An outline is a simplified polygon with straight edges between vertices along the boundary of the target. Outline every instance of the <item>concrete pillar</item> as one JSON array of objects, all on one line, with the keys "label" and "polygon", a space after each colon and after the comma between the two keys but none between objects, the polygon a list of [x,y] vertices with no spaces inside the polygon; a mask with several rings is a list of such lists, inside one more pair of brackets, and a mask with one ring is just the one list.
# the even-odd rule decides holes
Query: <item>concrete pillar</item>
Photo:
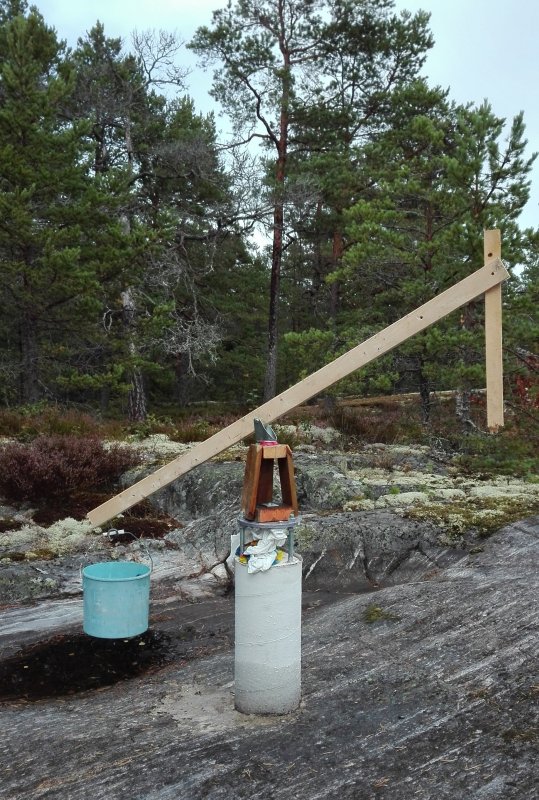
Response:
[{"label": "concrete pillar", "polygon": [[290,561],[283,560],[266,571],[249,574],[246,565],[235,559],[235,706],[238,711],[249,714],[284,714],[295,710],[299,705],[301,697],[301,589],[302,569],[301,556],[294,555]]}]

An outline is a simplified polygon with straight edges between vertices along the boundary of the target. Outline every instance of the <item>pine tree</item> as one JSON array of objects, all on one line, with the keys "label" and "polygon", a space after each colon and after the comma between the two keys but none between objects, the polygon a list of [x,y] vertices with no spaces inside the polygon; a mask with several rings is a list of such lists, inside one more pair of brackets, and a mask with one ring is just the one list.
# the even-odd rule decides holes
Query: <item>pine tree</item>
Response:
[{"label": "pine tree", "polygon": [[[210,63],[218,63],[212,93],[233,119],[237,140],[263,142],[270,155],[266,165],[273,206],[271,268],[268,326],[268,352],[264,398],[275,395],[277,370],[278,314],[284,253],[293,251],[293,265],[306,257],[311,261],[314,286],[307,289],[310,299],[318,295],[317,276],[327,273],[321,242],[323,235],[331,237],[330,269],[335,267],[342,257],[342,211],[350,201],[352,162],[350,148],[357,138],[380,118],[392,88],[416,73],[431,42],[426,28],[428,17],[422,13],[415,17],[391,15],[393,0],[284,1],[280,0],[243,0],[214,13],[212,28],[200,28],[190,46]],[[314,184],[318,200],[314,199],[314,220],[306,226],[304,196]],[[309,230],[318,240],[306,248],[300,240]],[[296,224],[296,238],[292,224],[294,203],[301,221]],[[315,153],[300,174],[296,165]]]},{"label": "pine tree", "polygon": [[28,13],[24,3],[3,4],[0,32],[0,211],[3,221],[0,237],[0,259],[2,306],[5,316],[5,347],[10,351],[7,362],[12,378],[11,400],[33,403],[44,396],[55,397],[70,373],[84,374],[86,366],[85,339],[87,328],[99,310],[99,249],[111,231],[106,197],[90,180],[85,121],[73,123],[66,120],[65,110],[73,84],[73,74],[65,54],[65,48],[34,7]]},{"label": "pine tree", "polygon": [[99,23],[79,45],[74,55],[78,77],[72,108],[73,114],[91,120],[95,177],[105,176],[116,187],[120,221],[129,235],[133,247],[129,271],[122,286],[117,275],[107,288],[109,344],[109,357],[119,363],[129,384],[128,413],[131,419],[145,418],[149,392],[172,391],[177,401],[185,401],[200,364],[211,362],[221,337],[221,322],[213,303],[205,301],[205,292],[210,294],[215,272],[235,263],[235,249],[241,249],[231,207],[229,181],[217,157],[213,116],[200,116],[189,98],[168,99],[157,91],[163,82],[174,82],[180,89],[181,71],[168,62],[176,41],[167,35],[137,34],[134,54],[123,52],[120,40],[108,39]]},{"label": "pine tree", "polygon": [[290,109],[300,71],[305,70],[316,61],[321,20],[317,13],[319,4],[304,0],[291,0],[285,3],[280,0],[239,0],[235,5],[213,12],[213,26],[199,28],[190,46],[209,63],[218,63],[212,94],[221,103],[232,119],[235,130],[243,141],[259,139],[265,142],[273,154],[272,203],[273,208],[271,270],[268,323],[268,351],[264,393],[264,400],[274,396],[276,389],[279,298],[285,222],[285,185],[289,147]]},{"label": "pine tree", "polygon": [[[294,219],[299,235],[311,239],[313,287],[312,298],[322,294],[326,276],[340,267],[346,246],[344,211],[358,198],[369,195],[372,178],[362,167],[364,146],[387,130],[394,94],[415,80],[433,42],[428,27],[429,16],[423,11],[412,16],[409,12],[396,13],[392,2],[338,0],[331,6],[331,15],[324,30],[321,57],[323,80],[312,81],[295,101],[291,139],[294,146],[290,164],[292,182],[296,174],[313,188],[310,214],[303,203]],[[339,304],[339,284],[335,279],[326,293],[326,318],[334,323]]]},{"label": "pine tree", "polygon": [[[500,143],[504,121],[495,116],[489,106],[458,108],[419,83],[402,94],[392,129],[365,152],[375,182],[372,197],[356,204],[350,214],[349,236],[356,242],[350,249],[344,273],[355,293],[359,287],[372,301],[360,309],[357,319],[374,328],[382,328],[461,279],[483,263],[482,228],[501,227],[504,244],[504,259],[510,266],[522,263],[525,237],[515,223],[528,195],[529,173],[534,158],[525,160],[522,116],[515,117],[505,146]],[[424,420],[428,420],[431,388],[459,388],[462,401],[458,413],[468,425],[467,392],[484,382],[482,303],[470,303],[463,310],[411,340],[385,361],[389,384],[414,386],[421,394]],[[423,113],[418,114],[418,98],[422,95]],[[410,101],[416,112],[413,116],[406,112]]]}]

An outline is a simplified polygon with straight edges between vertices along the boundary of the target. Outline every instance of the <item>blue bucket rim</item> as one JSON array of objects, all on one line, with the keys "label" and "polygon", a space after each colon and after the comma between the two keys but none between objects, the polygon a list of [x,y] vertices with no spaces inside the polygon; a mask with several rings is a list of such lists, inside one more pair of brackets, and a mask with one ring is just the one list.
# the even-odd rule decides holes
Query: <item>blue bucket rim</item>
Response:
[{"label": "blue bucket rim", "polygon": [[[120,582],[139,580],[148,577],[152,571],[148,565],[130,561],[108,561],[104,562],[97,562],[85,566],[82,570],[82,576],[90,580],[108,582]],[[118,565],[124,566],[126,564],[135,566],[145,571],[139,574],[131,576],[109,577],[99,576],[95,576],[87,573],[86,570],[96,567],[105,566],[109,568]]]}]

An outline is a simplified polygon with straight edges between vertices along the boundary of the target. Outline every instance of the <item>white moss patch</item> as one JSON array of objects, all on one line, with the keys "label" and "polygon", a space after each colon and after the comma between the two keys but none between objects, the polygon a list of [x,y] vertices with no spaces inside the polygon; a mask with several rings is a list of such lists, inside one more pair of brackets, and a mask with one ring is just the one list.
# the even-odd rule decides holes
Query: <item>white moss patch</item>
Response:
[{"label": "white moss patch", "polygon": [[367,452],[377,452],[384,451],[396,455],[422,455],[431,453],[428,445],[418,445],[414,446],[402,445],[389,445],[382,443],[365,444],[364,450]]},{"label": "white moss patch", "polygon": [[149,436],[142,440],[137,441],[133,440],[128,443],[141,454],[145,461],[157,460],[164,458],[169,458],[171,459],[189,451],[194,445],[183,443],[171,441],[166,434],[158,433]]},{"label": "white moss patch", "polygon": [[59,555],[83,549],[89,545],[94,545],[93,550],[97,541],[97,537],[92,534],[92,525],[88,520],[79,521],[69,518],[53,523],[45,532],[48,545],[53,552],[57,552]]},{"label": "white moss patch", "polygon": [[331,427],[322,428],[315,426],[310,426],[306,429],[302,429],[300,425],[298,428],[298,438],[308,443],[320,442],[326,445],[333,444],[341,440],[342,436],[339,431]]},{"label": "white moss patch", "polygon": [[6,532],[0,536],[0,549],[12,552],[24,552],[26,558],[33,559],[43,557],[43,552],[52,556],[58,556],[76,552],[96,550],[102,544],[99,538],[100,529],[92,529],[91,523],[85,520],[80,521],[70,518],[65,518],[46,528],[33,523],[24,526],[19,530]]},{"label": "white moss patch", "polygon": [[430,472],[391,468],[391,457],[404,453],[428,453],[428,448],[407,448],[372,445],[364,449],[379,454],[383,450],[388,463],[387,468],[380,464],[373,468],[363,467],[349,472],[348,477],[357,479],[363,487],[365,495],[377,498],[374,502],[360,498],[349,501],[345,506],[345,510],[360,511],[370,508],[387,508],[403,516],[431,521],[454,534],[475,528],[486,533],[520,518],[539,513],[539,483],[508,476],[494,476],[489,480],[471,476],[463,476],[449,467],[447,476]]},{"label": "white moss patch", "polygon": [[429,499],[427,494],[424,492],[404,492],[397,494],[388,494],[381,497],[375,502],[375,507],[380,508],[389,507],[397,509],[403,508],[414,505],[423,505],[427,504]]},{"label": "white moss patch", "polygon": [[484,485],[483,484],[469,487],[469,497],[476,497],[487,498],[492,497],[496,498],[505,497],[516,497],[514,496],[524,497],[528,496],[531,497],[535,496],[539,498],[539,486],[532,484],[520,482],[516,482],[511,484],[502,484],[496,483]]},{"label": "white moss patch", "polygon": [[365,484],[373,486],[394,486],[407,487],[420,486],[433,490],[447,488],[452,485],[448,481],[447,476],[411,470],[406,471],[400,470],[393,470],[378,468],[372,469],[367,467],[348,472],[349,477],[355,478]]},{"label": "white moss patch", "polygon": [[[143,439],[138,439],[131,437],[124,443],[139,453],[144,463],[149,464],[160,462],[167,462],[190,451],[201,442],[177,442],[170,439],[166,434],[158,433],[149,436]],[[231,461],[245,458],[246,448],[241,442],[230,447],[212,459],[214,461]],[[115,442],[111,442],[107,445],[112,446]]]},{"label": "white moss patch", "polygon": [[375,501],[365,498],[361,499],[355,499],[347,501],[343,506],[343,511],[362,511],[373,510],[375,507]]},{"label": "white moss patch", "polygon": [[466,498],[466,493],[463,489],[455,488],[440,488],[435,490],[432,498],[436,500],[442,499],[447,500],[461,500]]}]

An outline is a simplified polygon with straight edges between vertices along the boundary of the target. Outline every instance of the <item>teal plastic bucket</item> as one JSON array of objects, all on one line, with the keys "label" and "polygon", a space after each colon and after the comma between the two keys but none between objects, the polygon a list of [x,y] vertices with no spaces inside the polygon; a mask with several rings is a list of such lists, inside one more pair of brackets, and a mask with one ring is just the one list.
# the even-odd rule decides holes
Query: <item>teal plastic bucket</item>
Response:
[{"label": "teal plastic bucket", "polygon": [[87,565],[82,571],[83,595],[83,631],[91,636],[108,639],[129,638],[140,634],[147,630],[149,615],[150,567],[144,564],[125,561],[112,561]]}]

